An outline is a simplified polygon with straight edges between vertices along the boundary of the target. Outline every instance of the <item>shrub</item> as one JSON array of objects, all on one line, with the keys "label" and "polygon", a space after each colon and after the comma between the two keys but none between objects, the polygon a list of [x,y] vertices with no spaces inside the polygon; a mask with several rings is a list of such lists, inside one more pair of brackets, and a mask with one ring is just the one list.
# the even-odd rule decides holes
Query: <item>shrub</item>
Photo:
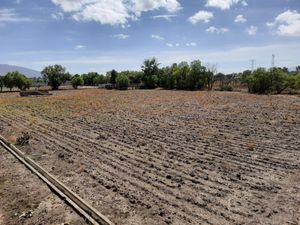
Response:
[{"label": "shrub", "polygon": [[227,82],[222,82],[220,86],[220,91],[231,91],[229,92],[233,91],[233,87]]},{"label": "shrub", "polygon": [[297,74],[291,77],[291,79],[292,85],[291,83],[292,87],[292,88],[296,89],[300,89],[300,73]]},{"label": "shrub", "polygon": [[84,81],[82,77],[80,76],[74,76],[71,81],[73,88],[75,89],[79,88],[77,87],[80,86],[84,84]]},{"label": "shrub", "polygon": [[82,74],[83,82],[84,80],[84,85],[86,85],[91,86],[96,85],[95,82],[96,78],[100,75],[96,72],[91,72],[87,74]]},{"label": "shrub", "polygon": [[29,143],[29,141],[31,137],[28,132],[25,132],[24,134],[23,132],[21,136],[17,138],[16,144],[21,146],[28,145]]},{"label": "shrub", "polygon": [[129,78],[125,75],[119,75],[116,79],[117,88],[121,90],[127,90],[129,86]]},{"label": "shrub", "polygon": [[246,78],[246,81],[248,85],[248,91],[251,93],[258,93],[262,94],[273,93],[279,94],[287,88],[292,86],[292,81],[289,75],[288,75],[280,69],[274,68],[270,69],[272,70],[267,71],[263,68],[258,68],[260,69],[255,70],[251,75]]},{"label": "shrub", "polygon": [[106,83],[106,79],[104,75],[96,75],[98,76],[94,77],[93,82],[94,85],[98,85]]}]

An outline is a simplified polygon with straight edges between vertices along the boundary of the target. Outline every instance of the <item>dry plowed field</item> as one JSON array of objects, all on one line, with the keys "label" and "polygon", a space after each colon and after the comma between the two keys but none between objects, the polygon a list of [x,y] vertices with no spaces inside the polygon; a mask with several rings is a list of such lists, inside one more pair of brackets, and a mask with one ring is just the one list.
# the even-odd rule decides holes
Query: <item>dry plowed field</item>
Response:
[{"label": "dry plowed field", "polygon": [[93,90],[59,91],[48,97],[21,98],[16,94],[0,94],[0,133],[13,142],[23,132],[29,132],[32,137],[29,146],[19,147],[27,154],[91,204],[115,223],[124,225],[203,224],[217,225],[234,224],[268,224],[273,225],[300,224],[300,98],[296,96],[263,96],[240,93],[167,91],[159,90],[113,91]]}]

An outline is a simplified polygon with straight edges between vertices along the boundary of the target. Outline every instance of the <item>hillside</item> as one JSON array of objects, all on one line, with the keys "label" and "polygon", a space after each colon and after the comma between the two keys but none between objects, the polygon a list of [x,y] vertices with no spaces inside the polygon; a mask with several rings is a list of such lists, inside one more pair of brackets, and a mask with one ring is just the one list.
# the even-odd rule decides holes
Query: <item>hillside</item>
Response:
[{"label": "hillside", "polygon": [[39,71],[33,70],[28,68],[12,65],[4,64],[0,64],[0,75],[4,75],[8,73],[8,72],[17,71],[18,71],[23,74],[27,76],[28,77],[40,77],[41,75]]}]

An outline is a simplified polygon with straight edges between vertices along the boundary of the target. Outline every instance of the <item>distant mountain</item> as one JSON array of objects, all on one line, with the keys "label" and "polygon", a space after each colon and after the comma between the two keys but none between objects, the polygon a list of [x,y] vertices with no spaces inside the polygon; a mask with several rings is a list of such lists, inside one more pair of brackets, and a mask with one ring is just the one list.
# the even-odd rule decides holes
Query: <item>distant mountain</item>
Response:
[{"label": "distant mountain", "polygon": [[33,77],[40,77],[41,75],[42,74],[38,71],[23,67],[12,65],[4,64],[0,64],[0,75],[5,75],[9,72],[18,71],[23,74],[30,78]]}]

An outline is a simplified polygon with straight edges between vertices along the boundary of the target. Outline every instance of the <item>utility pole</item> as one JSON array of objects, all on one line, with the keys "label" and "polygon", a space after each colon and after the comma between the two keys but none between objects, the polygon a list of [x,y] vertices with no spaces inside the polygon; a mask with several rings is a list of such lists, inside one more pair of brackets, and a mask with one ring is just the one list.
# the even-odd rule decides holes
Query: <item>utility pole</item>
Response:
[{"label": "utility pole", "polygon": [[251,71],[253,72],[254,71],[254,67],[255,61],[253,58],[251,61]]},{"label": "utility pole", "polygon": [[275,66],[275,54],[272,54],[272,68],[276,67]]}]

